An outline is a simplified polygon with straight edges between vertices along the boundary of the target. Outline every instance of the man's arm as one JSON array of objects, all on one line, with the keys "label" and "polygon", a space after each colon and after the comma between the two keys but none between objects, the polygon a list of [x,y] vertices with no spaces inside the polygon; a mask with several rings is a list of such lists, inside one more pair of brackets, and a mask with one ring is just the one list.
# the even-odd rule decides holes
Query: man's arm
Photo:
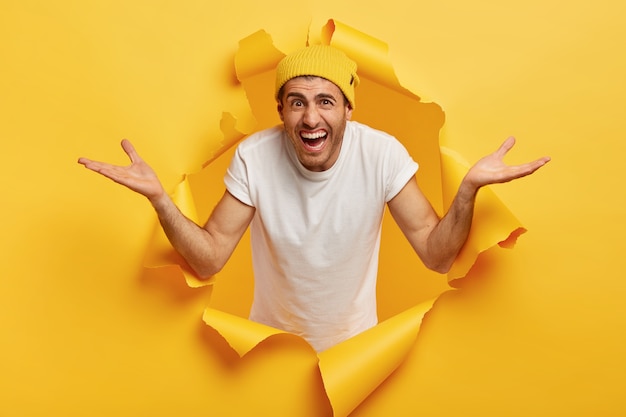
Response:
[{"label": "man's arm", "polygon": [[78,162],[88,168],[146,197],[154,207],[164,230],[173,247],[180,253],[199,276],[205,278],[219,272],[225,264],[253,218],[255,209],[242,203],[226,191],[214,209],[205,226],[201,227],[183,215],[165,191],[152,168],[139,156],[130,142],[124,139],[122,146],[132,162],[126,167],[80,158]]},{"label": "man's arm", "polygon": [[475,201],[478,190],[485,185],[506,182],[529,175],[547,163],[551,158],[545,157],[522,165],[508,166],[503,161],[504,156],[513,146],[515,142],[514,138],[508,138],[497,151],[479,160],[466,174],[452,203],[444,217],[440,220],[417,185],[415,178],[411,179],[405,186],[388,204],[390,212],[418,255],[427,267],[441,273],[447,273],[468,237],[472,221]]},{"label": "man's arm", "polygon": [[183,257],[200,278],[208,278],[221,270],[231,255],[250,223],[255,213],[254,207],[246,205],[238,200],[226,191],[214,209],[204,227],[201,227],[183,215],[173,202],[170,197],[166,195],[155,201],[151,201],[157,213],[161,225],[171,244]]}]

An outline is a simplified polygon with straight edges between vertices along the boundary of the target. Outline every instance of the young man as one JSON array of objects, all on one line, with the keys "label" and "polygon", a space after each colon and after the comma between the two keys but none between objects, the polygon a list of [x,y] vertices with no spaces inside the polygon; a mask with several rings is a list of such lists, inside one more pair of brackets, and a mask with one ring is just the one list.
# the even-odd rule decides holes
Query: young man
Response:
[{"label": "young man", "polygon": [[164,190],[155,173],[140,157],[128,140],[121,143],[132,164],[122,167],[81,158],[79,163],[147,197],[157,212],[162,227],[174,247],[201,277],[213,276],[224,266],[247,228],[251,227],[252,254],[256,289],[249,319],[301,335],[318,351],[322,351],[377,324],[375,291],[381,226],[385,204],[422,261],[431,269],[444,273],[449,269],[468,236],[477,192],[484,185],[509,181],[532,173],[549,161],[547,157],[519,166],[506,166],[502,159],[515,143],[511,137],[494,153],[483,158],[468,171],[448,212],[440,219],[419,189],[415,177],[418,165],[399,142],[390,135],[350,120],[355,104],[355,88],[359,82],[355,63],[342,52],[330,46],[311,46],[297,51],[283,59],[277,68],[276,89],[277,109],[284,124],[252,135],[239,145],[225,177],[226,191],[203,228],[183,216]]}]

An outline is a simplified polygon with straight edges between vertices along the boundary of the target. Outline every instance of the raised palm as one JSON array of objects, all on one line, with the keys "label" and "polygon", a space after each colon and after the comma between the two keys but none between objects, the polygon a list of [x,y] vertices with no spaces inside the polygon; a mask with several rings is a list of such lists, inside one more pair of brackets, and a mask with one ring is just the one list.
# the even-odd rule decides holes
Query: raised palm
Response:
[{"label": "raised palm", "polygon": [[130,158],[131,164],[126,166],[119,166],[103,162],[95,161],[85,158],[79,158],[78,162],[87,168],[98,173],[147,197],[148,199],[153,200],[163,195],[164,190],[155,172],[137,153],[131,142],[125,139],[120,143],[125,152]]},{"label": "raised palm", "polygon": [[498,183],[503,183],[529,175],[550,161],[550,157],[544,157],[525,164],[508,166],[503,162],[504,157],[515,144],[515,138],[509,137],[499,148],[497,151],[482,158],[475,164],[470,169],[465,177],[465,181],[472,185],[477,189],[486,185]]}]

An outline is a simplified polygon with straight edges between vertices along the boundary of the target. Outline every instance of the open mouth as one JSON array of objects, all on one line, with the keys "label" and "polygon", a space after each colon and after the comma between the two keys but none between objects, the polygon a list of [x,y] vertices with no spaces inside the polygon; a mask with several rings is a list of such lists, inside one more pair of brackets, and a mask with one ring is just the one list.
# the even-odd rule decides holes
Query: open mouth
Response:
[{"label": "open mouth", "polygon": [[301,132],[300,136],[305,149],[311,152],[317,152],[321,151],[324,147],[328,134],[325,130],[321,130],[313,132]]}]

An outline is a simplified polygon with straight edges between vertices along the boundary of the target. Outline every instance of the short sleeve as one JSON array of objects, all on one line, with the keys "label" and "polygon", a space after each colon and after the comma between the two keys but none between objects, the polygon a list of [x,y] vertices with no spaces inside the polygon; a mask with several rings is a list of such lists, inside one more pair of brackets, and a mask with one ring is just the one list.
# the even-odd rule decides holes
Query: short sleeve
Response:
[{"label": "short sleeve", "polygon": [[387,174],[387,183],[385,197],[385,202],[388,202],[398,194],[415,174],[418,170],[419,166],[410,155],[406,149],[397,139],[393,138],[390,143],[388,158],[385,165],[388,169]]},{"label": "short sleeve", "polygon": [[228,192],[243,203],[250,206],[254,207],[251,196],[248,172],[247,166],[241,152],[241,148],[239,146],[236,150],[224,177],[224,182]]}]

